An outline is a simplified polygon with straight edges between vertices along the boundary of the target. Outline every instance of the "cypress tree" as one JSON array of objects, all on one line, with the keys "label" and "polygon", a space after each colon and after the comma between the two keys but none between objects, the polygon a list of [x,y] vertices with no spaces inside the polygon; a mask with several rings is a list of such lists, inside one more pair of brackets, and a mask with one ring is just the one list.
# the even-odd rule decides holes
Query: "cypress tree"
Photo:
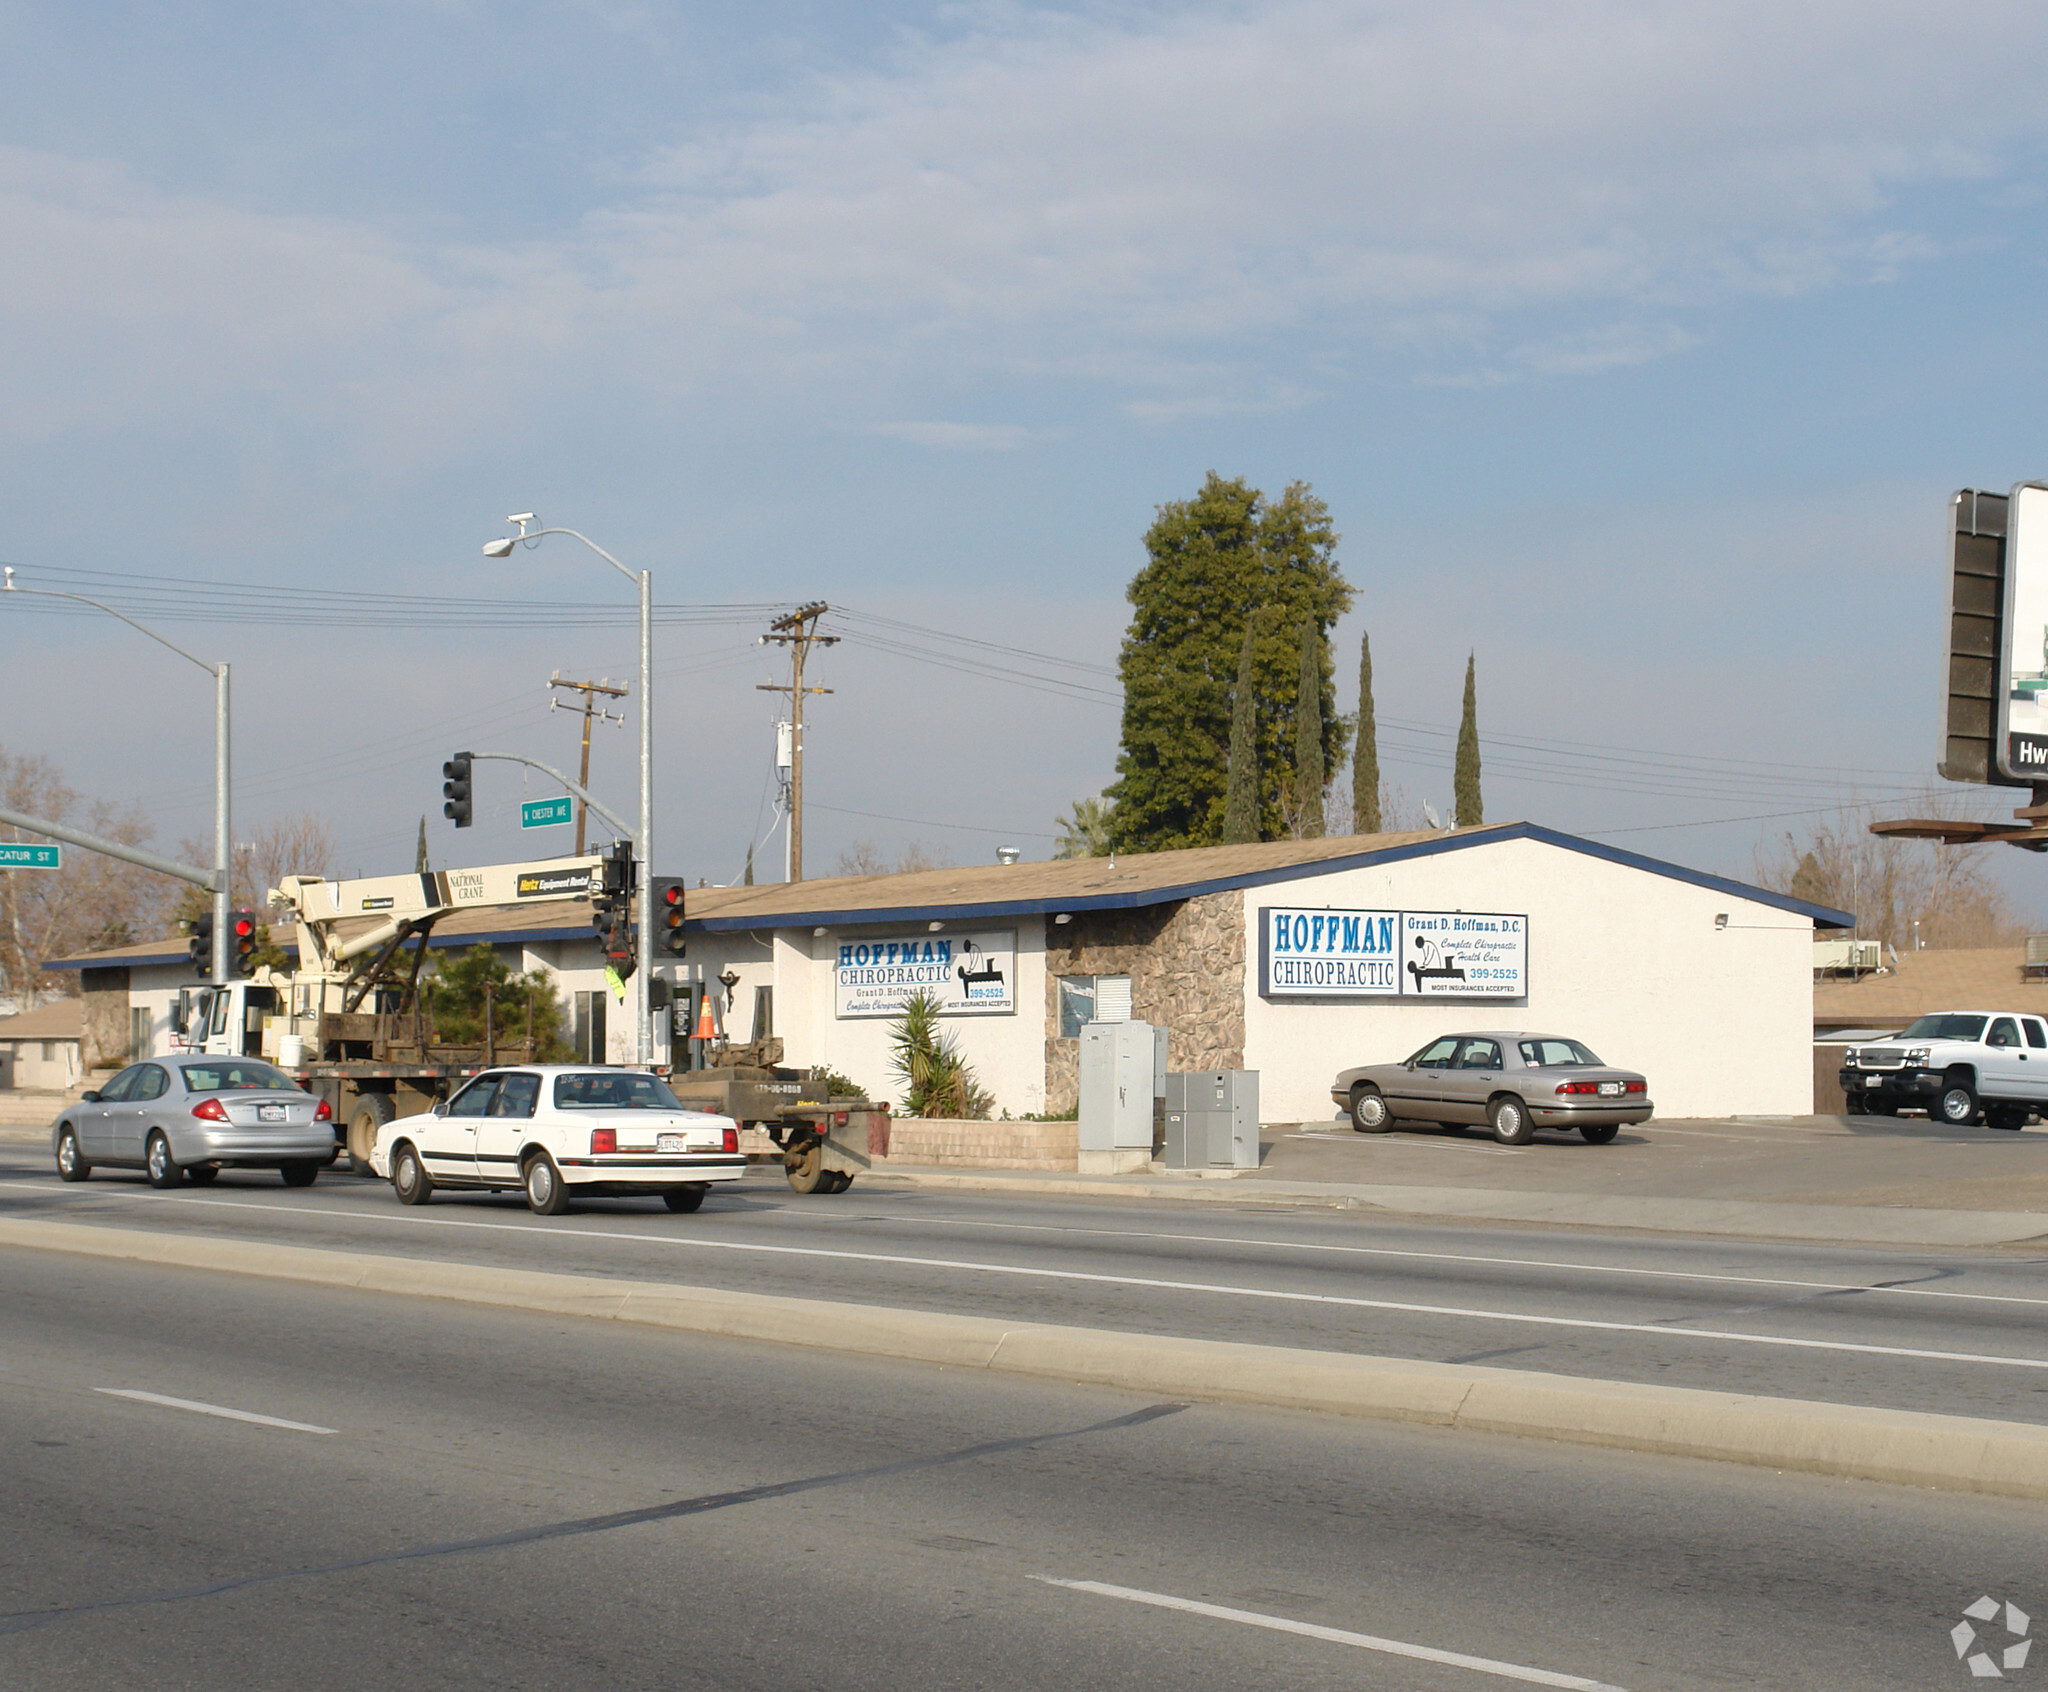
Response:
[{"label": "cypress tree", "polygon": [[1259,783],[1254,665],[1254,621],[1247,621],[1233,700],[1226,783],[1226,806],[1221,839],[1225,845],[1259,841]]},{"label": "cypress tree", "polygon": [[1382,827],[1380,780],[1377,752],[1369,635],[1362,633],[1359,702],[1353,770],[1353,833],[1376,834]]},{"label": "cypress tree", "polygon": [[429,871],[426,819],[423,813],[420,819],[416,851],[416,873],[425,874]]},{"label": "cypress tree", "polygon": [[755,885],[754,868],[754,848],[750,842],[747,850],[743,882],[746,887]]},{"label": "cypress tree", "polygon": [[1297,837],[1312,838],[1325,834],[1324,795],[1325,780],[1324,737],[1321,708],[1321,632],[1316,622],[1304,620],[1300,633],[1300,671],[1295,718],[1294,826]]},{"label": "cypress tree", "polygon": [[1476,700],[1474,660],[1470,654],[1465,682],[1462,720],[1457,743],[1455,773],[1456,826],[1463,827],[1478,825],[1483,821],[1480,750],[1476,724]]}]

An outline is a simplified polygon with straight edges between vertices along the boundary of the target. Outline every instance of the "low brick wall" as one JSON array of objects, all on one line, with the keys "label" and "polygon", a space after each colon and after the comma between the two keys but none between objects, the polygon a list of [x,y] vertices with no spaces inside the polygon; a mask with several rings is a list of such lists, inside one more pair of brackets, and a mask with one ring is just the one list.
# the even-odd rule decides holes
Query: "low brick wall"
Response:
[{"label": "low brick wall", "polygon": [[[1078,1124],[1073,1121],[1041,1123],[893,1117],[890,1126],[890,1156],[875,1165],[938,1166],[1072,1171],[1078,1167]],[[772,1154],[775,1146],[763,1130],[745,1130],[741,1149],[754,1154]]]}]

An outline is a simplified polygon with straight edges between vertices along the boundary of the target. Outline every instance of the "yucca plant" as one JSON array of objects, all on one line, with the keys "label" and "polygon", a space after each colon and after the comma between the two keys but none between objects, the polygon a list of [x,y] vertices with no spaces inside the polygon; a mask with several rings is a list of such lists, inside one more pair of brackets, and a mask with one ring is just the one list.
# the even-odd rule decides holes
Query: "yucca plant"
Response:
[{"label": "yucca plant", "polygon": [[903,1114],[927,1118],[986,1119],[994,1100],[978,1086],[973,1071],[940,1027],[941,1002],[936,995],[922,991],[907,998],[891,1031],[891,1069],[906,1086]]}]

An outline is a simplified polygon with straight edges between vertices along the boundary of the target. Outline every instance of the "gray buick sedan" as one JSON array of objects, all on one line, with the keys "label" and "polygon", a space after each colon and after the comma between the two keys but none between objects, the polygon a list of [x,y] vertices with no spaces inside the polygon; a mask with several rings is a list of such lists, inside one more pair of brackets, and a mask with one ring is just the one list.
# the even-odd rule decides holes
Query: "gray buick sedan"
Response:
[{"label": "gray buick sedan", "polygon": [[1604,1065],[1582,1042],[1558,1036],[1498,1031],[1451,1035],[1436,1039],[1404,1061],[1341,1071],[1330,1089],[1333,1101],[1347,1110],[1356,1131],[1379,1134],[1403,1118],[1446,1125],[1487,1124],[1501,1143],[1526,1144],[1536,1127],[1575,1128],[1592,1144],[1612,1142],[1622,1125],[1644,1122],[1653,1114],[1644,1076]]},{"label": "gray buick sedan", "polygon": [[287,1186],[309,1186],[337,1152],[330,1105],[303,1090],[288,1074],[259,1059],[172,1055],[131,1066],[63,1111],[53,1128],[53,1149],[59,1174],[66,1181],[85,1181],[95,1166],[141,1168],[154,1187],[173,1188],[186,1178],[203,1185],[225,1168],[277,1168]]}]

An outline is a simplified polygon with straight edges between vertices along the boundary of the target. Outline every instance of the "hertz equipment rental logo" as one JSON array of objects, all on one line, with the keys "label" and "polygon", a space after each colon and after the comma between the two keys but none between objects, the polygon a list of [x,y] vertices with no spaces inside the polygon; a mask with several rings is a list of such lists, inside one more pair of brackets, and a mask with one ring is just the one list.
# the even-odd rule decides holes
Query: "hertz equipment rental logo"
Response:
[{"label": "hertz equipment rental logo", "polygon": [[[2007,1672],[2018,1670],[2026,1665],[2032,1642],[2029,1636],[2030,1618],[2010,1602],[2002,1602],[1986,1595],[1964,1608],[1963,1617],[1949,1633],[1958,1660],[1965,1663],[1974,1678],[2004,1678]],[[1972,1622],[1991,1624],[2003,1612],[2003,1634],[2009,1641],[1999,1651],[2000,1639],[1995,1633],[1980,1646],[1980,1634]]]}]

